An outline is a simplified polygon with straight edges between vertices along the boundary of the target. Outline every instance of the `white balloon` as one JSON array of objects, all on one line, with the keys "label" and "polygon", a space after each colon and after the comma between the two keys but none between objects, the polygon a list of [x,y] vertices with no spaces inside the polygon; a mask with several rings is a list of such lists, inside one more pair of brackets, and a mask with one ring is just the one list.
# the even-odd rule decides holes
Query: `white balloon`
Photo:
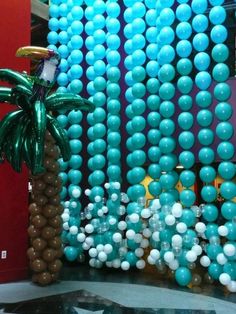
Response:
[{"label": "white balloon", "polygon": [[122,241],[122,235],[119,233],[114,233],[112,237],[113,241],[116,243],[118,243]]},{"label": "white balloon", "polygon": [[142,235],[140,233],[136,233],[138,234],[135,234],[134,239],[135,243],[141,243],[141,242],[143,239]]},{"label": "white balloon", "polygon": [[145,239],[142,239],[141,243],[140,244],[141,247],[143,248],[147,248],[149,245],[149,240]]},{"label": "white balloon", "polygon": [[203,251],[201,246],[197,244],[193,245],[193,246],[191,250],[195,252],[198,256],[202,254],[202,250]]},{"label": "white balloon", "polygon": [[76,201],[72,201],[70,204],[71,207],[73,208],[77,208],[78,205]]},{"label": "white balloon", "polygon": [[88,252],[89,256],[93,258],[95,258],[97,256],[98,252],[96,249],[97,248],[90,248]]},{"label": "white balloon", "polygon": [[114,259],[112,262],[112,266],[117,269],[118,268],[121,266],[121,262],[120,259]]},{"label": "white balloon", "polygon": [[144,228],[143,231],[143,236],[147,238],[150,238],[152,234],[151,230],[148,228]]},{"label": "white balloon", "polygon": [[104,206],[103,205],[102,210],[104,214],[108,213],[108,207],[107,206]]},{"label": "white balloon", "polygon": [[85,242],[90,246],[92,246],[94,244],[94,240],[93,237],[89,236],[87,238],[86,236]]},{"label": "white balloon", "polygon": [[136,267],[139,269],[144,269],[146,265],[145,261],[141,259],[140,260],[136,262]]},{"label": "white balloon", "polygon": [[223,225],[218,227],[218,232],[220,236],[227,236],[229,231],[227,227]]},{"label": "white balloon", "polygon": [[115,225],[117,223],[117,219],[115,217],[111,217],[108,222],[110,225]]},{"label": "white balloon", "polygon": [[118,201],[118,194],[114,193],[111,195],[111,200],[115,202],[117,199]]},{"label": "white balloon", "polygon": [[103,262],[107,261],[107,254],[105,252],[101,251],[100,253],[99,251],[98,257],[99,261]]},{"label": "white balloon", "polygon": [[102,244],[98,244],[96,247],[96,248],[98,252],[102,252],[104,249],[104,245]]},{"label": "white balloon", "polygon": [[138,248],[134,250],[136,251],[134,252],[137,257],[142,257],[144,254],[144,250],[142,248]]},{"label": "white balloon", "polygon": [[84,233],[79,233],[78,232],[77,237],[78,242],[84,242],[86,237]]},{"label": "white balloon", "polygon": [[112,262],[110,261],[106,261],[106,263],[105,263],[108,268],[112,268],[113,266]]},{"label": "white balloon", "polygon": [[169,268],[172,270],[177,270],[179,267],[179,263],[177,259],[175,259],[169,263]]},{"label": "white balloon", "polygon": [[192,250],[188,251],[186,254],[186,258],[188,262],[192,263],[196,261],[197,259],[197,254]]},{"label": "white balloon", "polygon": [[72,196],[75,198],[79,198],[81,194],[81,191],[79,189],[75,188],[74,188],[72,192]]},{"label": "white balloon", "polygon": [[105,183],[104,185],[105,189],[109,189],[110,187],[110,183]]},{"label": "white balloon", "polygon": [[147,259],[148,263],[151,265],[155,265],[155,263],[156,261],[149,255]]},{"label": "white balloon", "polygon": [[139,215],[136,213],[132,213],[134,214],[129,215],[129,218],[132,223],[137,223],[139,220]]},{"label": "white balloon", "polygon": [[172,207],[171,211],[174,217],[179,218],[181,217],[183,212],[182,205],[179,203],[175,203]]},{"label": "white balloon", "polygon": [[224,245],[223,250],[225,255],[228,256],[234,256],[236,252],[236,249],[234,245],[229,243],[228,243]]},{"label": "white balloon", "polygon": [[147,219],[151,216],[151,212],[149,208],[145,208],[143,209],[142,209],[141,213],[141,217],[145,219]]},{"label": "white balloon", "polygon": [[185,233],[187,230],[187,225],[185,223],[181,222],[179,222],[178,224],[177,222],[176,228],[177,232],[181,233]]},{"label": "white balloon", "polygon": [[121,264],[121,269],[126,271],[129,270],[130,266],[130,265],[127,261],[123,261]]},{"label": "white balloon", "polygon": [[89,220],[92,218],[92,214],[91,213],[87,213],[86,215],[86,219]]},{"label": "white balloon", "polygon": [[96,261],[96,259],[95,258],[91,258],[89,261],[89,265],[92,267],[95,267]]},{"label": "white balloon", "polygon": [[96,195],[98,196],[95,196],[94,200],[96,203],[101,202],[102,199],[100,195]]},{"label": "white balloon", "polygon": [[64,205],[66,208],[67,209],[68,209],[70,205],[70,201],[66,201],[65,200]]},{"label": "white balloon", "polygon": [[71,226],[69,230],[72,235],[76,235],[78,232],[78,227],[76,226]]},{"label": "white balloon", "polygon": [[158,199],[154,199],[152,202],[151,207],[152,209],[157,210],[161,208],[160,200]]},{"label": "white balloon", "polygon": [[227,285],[227,289],[231,292],[236,292],[236,281],[231,280],[229,284]]},{"label": "white balloon", "polygon": [[170,214],[166,216],[165,219],[165,223],[169,226],[171,226],[175,224],[176,220],[174,216]]},{"label": "white balloon", "polygon": [[120,182],[113,182],[113,186],[115,190],[116,188],[118,191],[121,187],[121,186]]},{"label": "white balloon", "polygon": [[155,231],[154,233],[153,231],[152,238],[153,240],[159,242],[160,240],[160,232],[159,231]]},{"label": "white balloon", "polygon": [[105,244],[104,247],[104,252],[107,254],[111,253],[113,250],[113,246],[110,244]]},{"label": "white balloon", "polygon": [[70,215],[69,214],[64,212],[61,216],[63,222],[68,222],[70,218]]},{"label": "white balloon", "polygon": [[82,245],[82,248],[85,250],[89,250],[90,248],[90,247],[85,241]]},{"label": "white balloon", "polygon": [[195,229],[198,233],[204,233],[206,230],[206,225],[202,222],[198,222],[197,224],[196,222]]},{"label": "white balloon", "polygon": [[94,228],[92,224],[87,224],[85,227],[85,232],[89,233],[93,233],[94,232]]},{"label": "white balloon", "polygon": [[93,210],[94,208],[94,204],[93,203],[89,203],[87,206],[89,210]]},{"label": "white balloon", "polygon": [[127,223],[124,221],[120,221],[118,224],[118,229],[122,231],[126,229],[127,227]]},{"label": "white balloon", "polygon": [[166,263],[170,263],[174,260],[175,256],[174,256],[173,252],[169,251],[164,254],[164,259]]},{"label": "white balloon", "polygon": [[218,264],[222,265],[226,264],[228,260],[225,256],[224,253],[219,253],[216,258],[216,259],[218,263]]},{"label": "white balloon", "polygon": [[159,250],[155,249],[152,249],[150,252],[150,254],[151,258],[155,261],[159,259],[160,258],[160,254]]},{"label": "white balloon", "polygon": [[104,213],[102,209],[98,209],[97,214],[100,218],[101,217],[105,214]]},{"label": "white balloon", "polygon": [[201,257],[200,260],[200,264],[204,267],[208,267],[211,263],[211,261],[209,257],[205,255]]},{"label": "white balloon", "polygon": [[231,279],[230,275],[226,273],[222,273],[219,277],[219,280],[222,285],[229,285],[231,281]]},{"label": "white balloon", "polygon": [[68,222],[64,222],[63,225],[62,225],[64,230],[69,230],[70,228]]},{"label": "white balloon", "polygon": [[135,231],[131,229],[130,229],[126,231],[126,235],[127,239],[131,239],[130,240],[134,239],[135,235]]},{"label": "white balloon", "polygon": [[88,196],[92,195],[91,194],[91,190],[90,189],[86,189],[85,191],[85,195]]},{"label": "white balloon", "polygon": [[172,246],[175,246],[180,247],[182,244],[183,240],[181,236],[177,234],[176,234],[172,236]]}]

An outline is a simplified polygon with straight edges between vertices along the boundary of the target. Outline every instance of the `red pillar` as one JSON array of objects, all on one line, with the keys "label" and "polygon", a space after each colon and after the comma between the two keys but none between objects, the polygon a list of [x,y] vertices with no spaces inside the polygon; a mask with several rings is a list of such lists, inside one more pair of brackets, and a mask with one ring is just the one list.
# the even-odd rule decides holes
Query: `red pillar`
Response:
[{"label": "red pillar", "polygon": [[[26,278],[28,271],[28,263],[26,253],[28,245],[27,227],[28,225],[28,173],[25,167],[20,174],[15,173],[7,162],[2,163],[4,164],[0,164],[0,282],[12,281]],[[12,0],[10,1],[2,1],[0,11],[0,68],[8,68],[20,71],[26,70],[29,74],[30,67],[29,60],[15,57],[16,50],[21,46],[30,45],[30,33],[31,15],[30,0]],[[9,110],[16,110],[15,106],[0,104],[0,120]],[[3,251],[6,251],[6,259],[2,258],[4,254]],[[1,81],[0,85],[3,85]]]}]

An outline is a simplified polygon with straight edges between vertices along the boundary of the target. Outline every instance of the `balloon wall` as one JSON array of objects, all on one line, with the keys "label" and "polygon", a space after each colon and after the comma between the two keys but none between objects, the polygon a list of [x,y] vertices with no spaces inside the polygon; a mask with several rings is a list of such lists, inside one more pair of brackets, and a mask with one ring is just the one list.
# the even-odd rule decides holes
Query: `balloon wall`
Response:
[{"label": "balloon wall", "polygon": [[[135,267],[142,270],[148,262],[162,273],[172,273],[180,286],[201,284],[203,268],[210,282],[218,281],[232,292],[236,292],[236,205],[234,199],[236,195],[236,185],[234,181],[236,170],[233,161],[235,150],[231,140],[234,132],[230,119],[232,115],[232,106],[228,101],[231,95],[231,89],[227,81],[230,75],[228,63],[229,51],[227,44],[228,33],[225,22],[227,16],[223,0],[148,0],[144,1],[126,0],[122,1],[108,0],[51,0],[48,41],[51,48],[58,50],[62,58],[58,80],[59,91],[80,93],[85,90],[96,107],[95,111],[87,115],[87,167],[90,171],[87,179],[83,177],[82,142],[83,130],[81,126],[82,115],[80,111],[60,112],[58,120],[68,133],[73,154],[68,164],[60,160],[61,176],[64,184],[61,196],[64,211],[62,215],[64,252],[69,261],[83,261],[85,252],[89,257],[89,265],[99,268],[104,265],[125,270]],[[220,194],[225,200],[222,206],[215,205],[219,191],[212,183],[218,174],[221,178]],[[126,156],[127,173],[123,174],[122,155]],[[82,191],[80,185],[84,179],[88,180],[88,188]],[[194,188],[198,177],[202,187],[197,193]],[[150,179],[146,190],[142,183],[148,174]],[[193,167],[198,161],[202,167],[197,173]],[[121,191],[125,179],[129,185],[127,191]],[[81,200],[87,196],[87,206],[81,206]],[[176,168],[177,164],[183,167],[180,176]],[[179,181],[183,187],[180,192],[176,187]],[[216,159],[221,161],[216,168],[213,164]],[[197,203],[200,194],[203,204]],[[151,199],[146,198],[147,189]],[[125,132],[120,129],[125,123]]]}]

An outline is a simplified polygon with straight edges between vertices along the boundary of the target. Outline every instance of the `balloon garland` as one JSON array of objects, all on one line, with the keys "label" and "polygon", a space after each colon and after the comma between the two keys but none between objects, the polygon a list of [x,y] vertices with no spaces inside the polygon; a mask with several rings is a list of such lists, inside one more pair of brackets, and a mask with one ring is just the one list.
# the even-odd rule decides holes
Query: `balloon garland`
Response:
[{"label": "balloon garland", "polygon": [[[230,90],[226,82],[229,76],[229,70],[226,64],[228,49],[225,43],[227,32],[224,24],[226,15],[222,0],[177,0],[141,1],[125,0],[123,13],[125,42],[124,49],[126,56],[124,60],[125,72],[118,68],[120,60],[119,50],[120,40],[118,36],[120,24],[120,7],[117,1],[87,1],[84,12],[86,20],[85,31],[86,61],[88,65],[86,72],[88,81],[87,90],[97,107],[94,113],[88,115],[89,130],[87,135],[91,141],[87,148],[90,156],[88,164],[92,172],[89,178],[91,189],[85,191],[91,201],[79,215],[84,222],[74,225],[73,208],[76,204],[72,200],[64,202],[65,208],[62,218],[65,223],[63,237],[66,244],[65,251],[68,260],[82,259],[82,250],[88,250],[91,267],[102,267],[103,263],[110,267],[121,268],[127,271],[132,265],[141,269],[146,266],[143,257],[145,248],[151,247],[147,260],[149,264],[154,265],[163,273],[169,268],[169,272],[180,285],[200,285],[201,278],[195,269],[198,261],[204,267],[208,268],[208,281],[219,280],[230,291],[235,291],[235,273],[233,269],[235,252],[235,204],[233,200],[235,193],[235,185],[232,181],[235,175],[235,167],[231,161],[234,154],[234,149],[230,140],[233,134],[233,128],[229,120],[232,114],[232,107],[228,102]],[[126,194],[120,192],[120,145],[121,138],[119,133],[120,119],[119,80],[123,79],[126,84],[125,98],[127,103],[126,114],[129,120],[126,127],[129,137],[127,141],[127,163],[130,168],[126,178],[131,185]],[[211,146],[216,136],[211,127],[213,120],[213,112],[209,109],[213,100],[213,96],[219,102],[215,108],[215,114],[218,120],[216,135],[221,141],[218,145],[217,154],[222,160],[218,168],[218,174],[225,180],[220,190],[226,200],[219,211],[215,205],[216,189],[211,184],[217,174],[212,165],[216,155]],[[204,186],[201,192],[202,198],[206,204],[200,207],[195,205],[195,193],[191,190],[197,177],[192,168],[195,162],[195,156],[192,151],[195,141],[192,130],[195,121],[200,129],[196,140],[201,146],[198,156],[199,160],[203,165],[199,174]],[[52,18],[67,17],[73,5],[78,6],[80,1],[54,1],[51,6]],[[148,172],[152,180],[148,187],[154,198],[146,207],[145,190],[140,183],[146,175],[144,168],[148,156],[149,161]],[[184,188],[179,194],[175,188],[178,178],[175,168],[178,162],[184,167],[179,179]],[[178,144],[182,150],[178,158],[174,153],[176,144],[174,135],[177,124],[180,130]],[[178,97],[177,103],[181,111],[175,125],[174,116],[176,111],[173,97]],[[221,216],[228,221],[218,226],[216,220]],[[211,56],[207,54],[210,41],[214,43]],[[195,120],[191,109],[198,106],[198,112]],[[198,91],[194,99],[192,91],[193,86],[197,86]],[[107,165],[108,182],[104,184],[106,178],[104,169]],[[212,96],[211,89],[213,79],[216,83]],[[53,46],[57,43],[58,35],[54,34]],[[62,74],[62,82],[64,85],[68,77]],[[146,134],[150,146],[146,152]],[[62,53],[66,53],[71,49],[63,47]],[[62,113],[61,121],[68,123]],[[210,37],[205,31],[211,27]],[[194,79],[191,74],[193,70],[197,73]],[[210,3],[209,18],[206,12]],[[226,238],[228,243],[220,245]]]}]

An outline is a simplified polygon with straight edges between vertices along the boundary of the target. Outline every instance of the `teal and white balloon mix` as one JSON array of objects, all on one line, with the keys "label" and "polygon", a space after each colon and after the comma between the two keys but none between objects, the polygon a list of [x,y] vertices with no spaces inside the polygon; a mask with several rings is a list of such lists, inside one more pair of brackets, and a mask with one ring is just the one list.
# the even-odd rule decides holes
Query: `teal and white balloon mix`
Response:
[{"label": "teal and white balloon mix", "polygon": [[[228,80],[230,73],[227,63],[229,52],[227,45],[227,30],[224,24],[227,16],[223,0],[156,0],[125,0],[123,8],[117,0],[51,0],[48,41],[51,48],[59,51],[61,59],[58,81],[60,92],[70,91],[80,93],[86,80],[86,91],[97,108],[87,116],[89,142],[87,146],[88,154],[89,184],[84,193],[89,202],[83,209],[80,202],[82,192],[80,186],[82,178],[81,168],[83,161],[81,157],[82,114],[78,111],[60,112],[57,119],[67,131],[73,156],[69,162],[59,160],[63,185],[61,196],[64,211],[62,215],[63,225],[62,238],[65,246],[64,251],[68,261],[84,261],[84,252],[89,256],[89,266],[99,268],[104,265],[128,271],[132,266],[142,270],[147,263],[154,266],[162,273],[170,271],[180,286],[200,284],[201,280],[195,269],[198,264],[207,269],[210,280],[217,280],[231,292],[236,292],[236,245],[236,205],[234,201],[236,186],[233,181],[236,169],[232,159],[236,150],[231,142],[234,129],[230,121],[233,111],[229,100],[231,92]],[[126,144],[128,153],[126,160],[128,167],[127,180],[130,186],[127,191],[121,193],[121,160],[122,154],[120,125],[123,101],[128,104],[125,109],[127,120],[126,129],[128,136]],[[221,207],[216,205],[217,191],[212,184],[218,174],[223,180],[219,191],[225,200]],[[200,193],[204,203],[197,207],[194,187],[197,175],[204,184]],[[196,158],[192,151],[196,140],[201,146],[197,156],[202,166],[198,175],[193,170]],[[147,200],[145,188],[141,183],[146,176],[146,163],[148,163],[147,172],[151,179],[148,189],[154,200]],[[212,165],[217,155],[222,160],[217,170]],[[200,130],[195,139],[192,130],[196,121]],[[216,135],[220,142],[215,153],[212,147]],[[179,194],[175,187],[179,180],[184,188]],[[175,125],[173,117],[176,113],[176,103],[180,112]],[[178,163],[184,168],[179,176],[175,170]],[[211,129],[215,116],[217,120],[215,132]],[[192,112],[192,106],[197,106],[198,112],[195,116]],[[177,144],[181,149],[179,155],[174,154]],[[193,100],[192,90],[195,86],[197,93]],[[176,127],[181,130],[176,142]],[[213,114],[212,106],[213,100],[217,101]],[[149,253],[146,262],[145,255],[147,249]],[[86,63],[86,71],[81,67]],[[124,69],[122,63],[121,55],[124,60]],[[193,79],[193,69],[196,73]]]}]

